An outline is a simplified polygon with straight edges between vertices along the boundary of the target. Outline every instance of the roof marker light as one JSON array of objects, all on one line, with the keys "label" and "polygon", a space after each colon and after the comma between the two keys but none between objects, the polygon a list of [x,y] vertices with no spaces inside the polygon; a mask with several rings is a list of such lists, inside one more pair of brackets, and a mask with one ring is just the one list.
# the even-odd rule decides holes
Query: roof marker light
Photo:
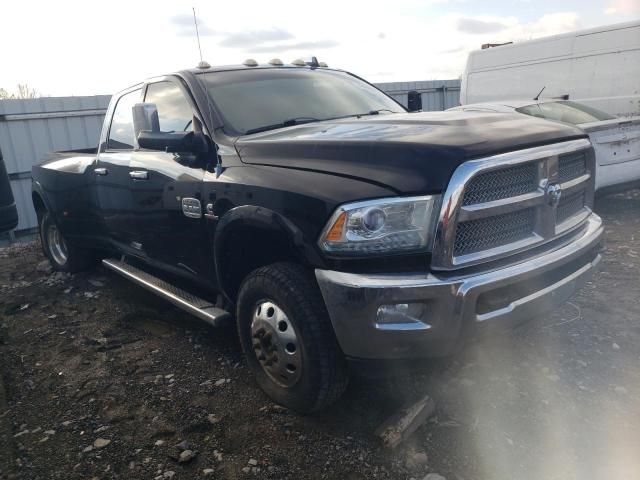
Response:
[{"label": "roof marker light", "polygon": [[271,59],[268,63],[271,65],[278,66],[280,66],[284,65],[283,61],[277,58],[273,58],[275,59]]},{"label": "roof marker light", "polygon": [[303,59],[297,59],[292,62],[292,65],[299,66],[305,66],[306,64]]},{"label": "roof marker light", "polygon": [[256,60],[254,59],[246,59],[243,63],[243,65],[250,67],[254,67],[259,65],[258,64]]}]

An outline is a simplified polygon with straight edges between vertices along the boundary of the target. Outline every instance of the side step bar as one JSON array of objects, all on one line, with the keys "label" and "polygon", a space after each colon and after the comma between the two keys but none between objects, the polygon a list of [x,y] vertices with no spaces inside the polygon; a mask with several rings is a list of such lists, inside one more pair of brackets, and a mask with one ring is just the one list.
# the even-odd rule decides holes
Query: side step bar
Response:
[{"label": "side step bar", "polygon": [[163,280],[129,264],[121,260],[113,259],[103,259],[102,262],[105,267],[121,275],[148,290],[164,298],[176,306],[188,312],[214,326],[219,326],[229,320],[230,316],[229,312],[217,307],[210,302],[183,290]]}]

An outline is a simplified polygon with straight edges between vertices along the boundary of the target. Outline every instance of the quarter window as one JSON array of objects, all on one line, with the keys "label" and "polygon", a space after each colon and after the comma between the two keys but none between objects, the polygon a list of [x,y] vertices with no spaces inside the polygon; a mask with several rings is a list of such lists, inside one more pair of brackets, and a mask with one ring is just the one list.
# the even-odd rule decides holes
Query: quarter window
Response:
[{"label": "quarter window", "polygon": [[187,100],[178,85],[168,81],[163,82],[153,83],[148,85],[145,99],[145,103],[152,103],[156,105],[158,113],[161,132],[187,132],[193,130],[193,111]]},{"label": "quarter window", "polygon": [[140,94],[140,90],[135,90],[120,97],[117,102],[113,115],[109,132],[108,143],[108,149],[125,150],[133,150],[135,143],[134,136],[133,115],[132,111],[133,107],[139,100]]}]

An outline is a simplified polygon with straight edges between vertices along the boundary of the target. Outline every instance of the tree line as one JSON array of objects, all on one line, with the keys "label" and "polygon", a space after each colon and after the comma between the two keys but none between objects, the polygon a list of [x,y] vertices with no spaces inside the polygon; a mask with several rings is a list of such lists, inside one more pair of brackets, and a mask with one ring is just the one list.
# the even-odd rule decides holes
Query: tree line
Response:
[{"label": "tree line", "polygon": [[26,84],[18,84],[17,88],[14,92],[10,92],[3,88],[0,88],[0,100],[7,99],[29,99],[41,97],[40,96],[39,92],[35,89]]}]

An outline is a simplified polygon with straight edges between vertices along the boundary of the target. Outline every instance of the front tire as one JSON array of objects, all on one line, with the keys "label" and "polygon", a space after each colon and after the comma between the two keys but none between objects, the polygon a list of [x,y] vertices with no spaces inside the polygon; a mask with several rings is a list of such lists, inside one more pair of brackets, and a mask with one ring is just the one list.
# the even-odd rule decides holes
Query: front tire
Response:
[{"label": "front tire", "polygon": [[300,265],[289,263],[277,263],[255,270],[245,279],[241,287],[237,304],[237,323],[241,344],[249,365],[256,375],[257,382],[264,392],[275,401],[300,413],[307,414],[322,409],[339,398],[346,388],[348,381],[346,362],[337,342],[321,295],[312,273]]},{"label": "front tire", "polygon": [[52,267],[55,271],[59,271],[73,273],[86,269],[96,263],[97,257],[93,251],[77,247],[68,243],[49,212],[44,212],[40,219],[40,235],[43,252],[49,261]]}]

